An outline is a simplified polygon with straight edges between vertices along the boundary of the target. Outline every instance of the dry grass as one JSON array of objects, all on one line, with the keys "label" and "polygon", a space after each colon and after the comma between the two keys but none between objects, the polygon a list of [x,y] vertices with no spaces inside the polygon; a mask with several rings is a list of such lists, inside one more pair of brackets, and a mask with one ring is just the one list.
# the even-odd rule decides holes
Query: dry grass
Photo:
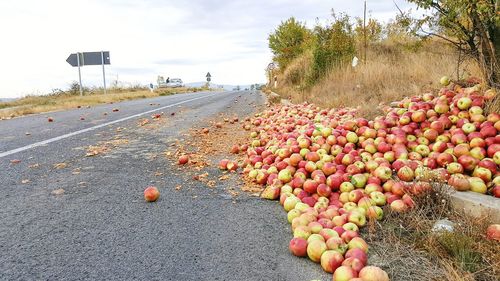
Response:
[{"label": "dry grass", "polygon": [[495,98],[487,102],[485,108],[485,116],[487,116],[487,114],[494,113],[499,113],[500,111],[500,95],[497,95]]},{"label": "dry grass", "polygon": [[[485,240],[485,230],[489,222],[487,218],[478,219],[472,218],[463,213],[455,211],[451,208],[448,191],[442,186],[435,184],[432,191],[415,198],[417,207],[406,213],[395,213],[387,210],[385,220],[371,231],[369,237],[370,244],[382,243],[384,245],[390,245],[390,252],[393,259],[407,258],[409,252],[425,253],[424,257],[417,255],[405,262],[407,266],[425,267],[425,270],[419,271],[417,276],[408,276],[401,280],[457,280],[467,281],[471,280],[484,281],[500,280],[500,244],[494,241]],[[448,219],[454,223],[454,232],[437,232],[432,230],[435,223],[441,219]],[[401,266],[396,263],[389,266],[389,272],[401,273]]]},{"label": "dry grass", "polygon": [[106,94],[101,93],[89,94],[82,96],[63,93],[63,94],[40,96],[29,96],[13,101],[0,103],[0,119],[6,119],[31,114],[55,111],[60,110],[100,104],[119,102],[129,100],[171,95],[170,94],[191,92],[199,90],[194,88],[177,88],[173,89],[169,88],[162,88],[152,92],[148,90],[111,90]]},{"label": "dry grass", "polygon": [[[363,116],[368,118],[376,116],[380,112],[377,107],[380,103],[399,100],[406,96],[415,95],[438,87],[438,81],[444,74],[456,78],[457,55],[451,47],[431,40],[415,51],[407,49],[393,43],[381,43],[371,46],[366,65],[361,63],[354,69],[350,66],[340,69],[332,70],[325,78],[311,86],[307,86],[307,77],[311,62],[311,54],[307,53],[294,61],[279,77],[279,87],[276,91],[284,97],[289,97],[295,103],[306,101],[328,107],[360,107],[360,112]],[[479,69],[474,62],[462,63],[460,70],[461,75],[480,76]]]}]

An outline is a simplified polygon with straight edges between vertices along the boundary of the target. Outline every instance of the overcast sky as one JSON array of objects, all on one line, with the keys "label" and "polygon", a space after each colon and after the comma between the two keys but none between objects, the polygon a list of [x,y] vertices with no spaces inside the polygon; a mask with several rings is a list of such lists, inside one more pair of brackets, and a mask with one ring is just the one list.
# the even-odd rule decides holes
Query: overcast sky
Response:
[{"label": "overcast sky", "polygon": [[[111,56],[111,65],[106,67],[108,85],[114,81],[145,84],[156,81],[157,75],[183,78],[184,82],[202,82],[208,70],[212,74],[214,83],[235,85],[265,82],[264,70],[272,57],[267,45],[267,36],[283,20],[293,16],[311,26],[319,19],[323,21],[329,19],[332,8],[339,12],[346,12],[352,16],[362,16],[363,0],[245,0],[58,0],[2,0],[0,4],[0,98],[46,93],[56,88],[66,89],[71,82],[78,80],[78,71],[64,61],[71,52],[110,50]],[[397,10],[392,0],[368,0],[368,9],[374,17],[385,21],[396,16]],[[85,86],[102,85],[102,70],[100,66],[87,66],[82,68],[82,79]],[[403,0],[395,0],[404,9],[410,6]]]}]

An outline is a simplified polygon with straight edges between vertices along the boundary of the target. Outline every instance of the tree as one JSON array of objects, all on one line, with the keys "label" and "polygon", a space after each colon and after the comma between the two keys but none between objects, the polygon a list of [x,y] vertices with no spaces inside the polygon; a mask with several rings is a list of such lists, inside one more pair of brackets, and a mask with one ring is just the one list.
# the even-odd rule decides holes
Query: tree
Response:
[{"label": "tree", "polygon": [[351,61],[355,53],[355,37],[349,15],[343,14],[337,15],[333,13],[334,20],[331,24],[324,27],[320,25],[317,25],[314,30],[315,38],[315,43],[313,49],[312,83],[313,82],[322,77],[333,67],[339,67]]},{"label": "tree", "polygon": [[[383,28],[381,23],[375,19],[371,18],[369,18],[366,24],[367,40],[370,43],[379,41],[382,37],[382,32]],[[357,42],[359,43],[364,41],[364,33],[363,18],[356,17],[356,24],[354,29],[356,37]]]},{"label": "tree", "polygon": [[274,61],[278,62],[278,63],[283,70],[291,61],[302,53],[306,47],[306,43],[310,40],[311,34],[310,30],[307,29],[304,24],[298,21],[293,16],[287,20],[281,23],[273,33],[269,35],[268,39],[270,48],[274,55]]},{"label": "tree", "polygon": [[439,37],[455,45],[459,50],[467,53],[477,60],[489,85],[495,87],[500,87],[500,17],[499,4],[497,0],[407,0],[415,4],[419,7],[432,12],[432,14],[424,18],[419,21],[419,30],[427,35]]}]

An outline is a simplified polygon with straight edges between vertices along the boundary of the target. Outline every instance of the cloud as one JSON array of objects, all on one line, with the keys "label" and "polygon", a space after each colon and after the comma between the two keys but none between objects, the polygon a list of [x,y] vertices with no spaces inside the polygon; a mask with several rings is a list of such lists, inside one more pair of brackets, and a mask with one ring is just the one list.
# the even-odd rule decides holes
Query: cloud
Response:
[{"label": "cloud", "polygon": [[[49,92],[52,88],[66,88],[68,84],[77,79],[77,70],[65,62],[68,55],[72,52],[110,50],[112,65],[106,67],[106,73],[110,79],[146,84],[156,80],[156,75],[178,76],[186,82],[201,81],[208,70],[212,72],[214,83],[247,84],[265,81],[264,69],[272,57],[267,45],[267,37],[281,21],[293,16],[313,27],[317,17],[323,20],[330,17],[332,8],[339,12],[343,11],[355,16],[362,15],[363,1],[285,0],[266,1],[262,0],[244,1],[217,0],[47,0],[0,1],[0,18],[2,45],[0,74],[2,78],[0,85],[0,97],[13,97],[31,93]],[[380,0],[368,0],[368,6],[373,16],[386,20],[397,12],[392,1]],[[97,66],[82,67],[82,80],[87,85],[102,85],[101,68]],[[408,7],[403,0],[397,0],[402,8]]]}]

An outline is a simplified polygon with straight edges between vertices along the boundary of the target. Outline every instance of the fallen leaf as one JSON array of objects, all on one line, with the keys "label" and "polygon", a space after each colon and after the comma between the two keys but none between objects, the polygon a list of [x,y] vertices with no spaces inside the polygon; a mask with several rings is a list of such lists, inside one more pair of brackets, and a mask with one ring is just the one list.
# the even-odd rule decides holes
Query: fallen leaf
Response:
[{"label": "fallen leaf", "polygon": [[18,159],[14,159],[9,161],[11,162],[9,163],[14,164],[18,164],[22,161]]},{"label": "fallen leaf", "polygon": [[30,180],[28,179],[24,179],[20,182],[23,184],[26,184],[30,182]]},{"label": "fallen leaf", "polygon": [[144,126],[150,122],[149,119],[143,119],[139,122],[139,126]]},{"label": "fallen leaf", "polygon": [[56,164],[55,164],[52,166],[56,169],[62,169],[67,167],[67,164],[65,163],[58,163]]},{"label": "fallen leaf", "polygon": [[180,190],[182,186],[181,185],[177,185],[175,188],[176,190]]},{"label": "fallen leaf", "polygon": [[64,194],[65,190],[61,188],[59,189],[53,190],[51,193],[51,194],[56,195],[60,195]]}]

